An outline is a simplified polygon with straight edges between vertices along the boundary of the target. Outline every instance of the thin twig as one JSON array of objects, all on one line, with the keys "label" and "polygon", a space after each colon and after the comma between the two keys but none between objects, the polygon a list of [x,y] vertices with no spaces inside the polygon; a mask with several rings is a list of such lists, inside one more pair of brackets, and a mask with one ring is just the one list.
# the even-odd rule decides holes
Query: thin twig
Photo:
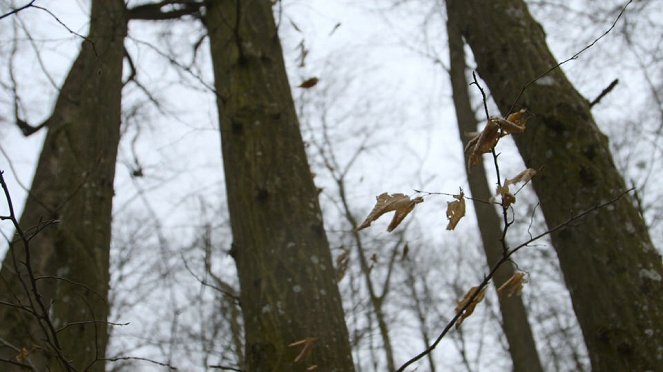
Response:
[{"label": "thin twig", "polygon": [[16,8],[11,11],[0,16],[0,20],[4,18],[8,17],[21,11],[28,8],[33,7],[37,7],[32,4],[37,0],[32,0],[27,4],[18,8]]},{"label": "thin twig", "polygon": [[606,31],[583,48],[570,57],[550,68],[523,86],[518,95],[515,99],[508,112],[506,116],[514,112],[514,109],[517,103],[527,89],[537,81],[545,76],[551,72],[559,68],[566,63],[576,59],[584,52],[592,47],[600,40],[613,30],[617,23],[624,13],[627,7],[631,4],[633,0],[629,0],[622,8],[610,27]]},{"label": "thin twig", "polygon": [[572,223],[599,209],[615,203],[625,195],[634,190],[631,188],[622,192],[612,199],[588,209],[572,217],[552,228],[542,233],[537,235],[509,250],[493,267],[488,275],[484,276],[483,280],[466,303],[447,324],[435,341],[422,352],[409,360],[398,369],[397,372],[402,372],[409,366],[434,350],[447,333],[469,306],[473,303],[475,299],[488,284],[498,269],[505,263],[510,261],[510,257],[521,249],[538,240],[544,237],[567,227]]}]

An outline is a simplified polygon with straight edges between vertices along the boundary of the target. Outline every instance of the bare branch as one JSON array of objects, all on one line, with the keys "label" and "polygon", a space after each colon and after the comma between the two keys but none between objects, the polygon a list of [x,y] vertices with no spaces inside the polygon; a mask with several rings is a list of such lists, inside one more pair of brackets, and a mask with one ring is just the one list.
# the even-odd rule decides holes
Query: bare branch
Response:
[{"label": "bare branch", "polygon": [[[200,10],[205,3],[189,0],[165,0],[160,2],[136,6],[127,10],[127,15],[130,20],[170,20],[180,18],[187,15],[193,15],[195,16],[200,14]],[[168,5],[180,5],[180,7],[167,11],[161,10]]]},{"label": "bare branch", "polygon": [[609,93],[613,90],[620,80],[616,79],[615,79],[604,89],[601,92],[597,97],[589,103],[590,108],[597,104]]},{"label": "bare branch", "polygon": [[422,352],[409,360],[400,367],[396,372],[402,372],[410,365],[432,352],[461,316],[468,307],[473,303],[475,298],[482,292],[482,289],[486,287],[496,272],[504,263],[509,262],[511,256],[521,249],[538,240],[557,231],[562,230],[568,227],[574,222],[581,219],[591,213],[615,203],[624,196],[633,190],[632,188],[622,192],[612,199],[597,205],[569,218],[565,221],[550,229],[540,234],[533,237],[508,251],[493,267],[487,276],[485,275],[483,281],[475,288],[477,288],[467,301],[464,306],[457,311],[455,316],[450,320],[435,341]]},{"label": "bare branch", "polygon": [[2,19],[10,16],[28,8],[33,7],[37,7],[32,4],[37,0],[32,0],[27,4],[18,8],[16,8],[11,11],[0,16],[0,19]]}]

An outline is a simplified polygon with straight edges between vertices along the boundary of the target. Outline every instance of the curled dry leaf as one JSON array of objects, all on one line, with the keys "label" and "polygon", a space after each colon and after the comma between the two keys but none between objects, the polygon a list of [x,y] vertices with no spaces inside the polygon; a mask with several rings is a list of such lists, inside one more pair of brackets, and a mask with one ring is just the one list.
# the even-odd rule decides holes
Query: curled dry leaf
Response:
[{"label": "curled dry leaf", "polygon": [[312,88],[314,86],[319,82],[319,79],[317,77],[314,77],[307,79],[301,83],[298,87],[306,89]]},{"label": "curled dry leaf", "polygon": [[500,138],[499,127],[493,118],[490,119],[483,130],[475,137],[467,143],[465,151],[470,153],[468,161],[468,170],[480,163],[482,154],[490,152],[494,148]]},{"label": "curled dry leaf", "polygon": [[537,171],[531,168],[528,168],[515,176],[511,179],[507,179],[504,184],[504,186],[508,187],[510,185],[514,185],[520,182],[529,182],[532,178],[532,177],[536,175]]},{"label": "curled dry leaf", "polygon": [[464,320],[470,316],[473,312],[478,303],[482,301],[485,295],[486,286],[481,290],[471,302],[469,301],[474,295],[479,287],[473,287],[465,293],[462,299],[458,301],[456,306],[455,311],[458,315],[462,310],[462,315],[457,319],[455,326],[458,329]]},{"label": "curled dry leaf", "polygon": [[447,202],[446,216],[449,221],[446,230],[454,230],[461,218],[465,216],[466,208],[465,204],[464,193],[461,192],[459,195],[452,195],[456,200],[452,202]]},{"label": "curled dry leaf", "polygon": [[506,179],[503,186],[497,186],[496,195],[502,196],[502,206],[507,208],[516,202],[516,197],[510,191],[509,186],[514,185],[520,182],[529,182],[534,175],[536,175],[536,171],[534,169],[528,168],[517,175],[511,179]]},{"label": "curled dry leaf", "polygon": [[513,133],[521,133],[525,130],[526,126],[526,109],[522,109],[517,112],[511,114],[507,116],[506,120],[514,125],[519,128],[523,128],[519,131]]},{"label": "curled dry leaf", "polygon": [[297,347],[301,346],[301,350],[294,360],[295,364],[296,363],[304,359],[310,355],[316,342],[318,338],[308,337],[301,340],[292,343],[287,346],[292,347]]},{"label": "curled dry leaf", "polygon": [[423,197],[417,197],[411,200],[408,196],[398,193],[390,195],[387,193],[381,193],[376,199],[377,203],[361,225],[357,227],[355,231],[361,230],[370,226],[372,222],[376,220],[387,212],[396,211],[388,227],[387,231],[389,232],[393,231],[410,212],[414,209],[415,205],[424,201]]},{"label": "curled dry leaf", "polygon": [[30,355],[30,351],[27,348],[23,347],[22,347],[19,352],[15,357],[16,361],[21,362],[21,363],[27,361]]},{"label": "curled dry leaf", "polygon": [[501,137],[509,134],[518,133],[522,133],[526,128],[526,120],[525,115],[526,111],[524,109],[509,115],[506,119],[494,117],[490,118],[484,129],[466,144],[465,152],[470,154],[468,161],[468,170],[480,163],[482,154],[490,152],[494,148]]},{"label": "curled dry leaf", "polygon": [[497,291],[499,296],[503,296],[510,297],[514,295],[521,295],[524,283],[527,283],[524,272],[516,271],[506,282],[499,287]]},{"label": "curled dry leaf", "polygon": [[350,250],[342,246],[342,252],[336,258],[336,276],[337,282],[340,282],[344,277],[347,270],[350,258]]}]

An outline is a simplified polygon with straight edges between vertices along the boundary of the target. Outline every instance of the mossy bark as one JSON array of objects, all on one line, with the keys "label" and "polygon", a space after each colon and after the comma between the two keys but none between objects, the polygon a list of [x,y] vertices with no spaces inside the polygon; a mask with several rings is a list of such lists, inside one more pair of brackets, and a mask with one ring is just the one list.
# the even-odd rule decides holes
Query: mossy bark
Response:
[{"label": "mossy bark", "polygon": [[[500,295],[499,300],[500,311],[502,316],[502,328],[508,342],[514,371],[534,372],[543,370],[539,358],[535,342],[522,298],[518,296],[506,297]],[[460,137],[464,148],[469,139],[465,134],[477,131],[477,121],[472,110],[468,86],[463,39],[454,18],[450,16],[447,22],[448,44],[450,59],[450,68],[449,72]],[[497,213],[493,204],[485,204],[473,202],[481,237],[481,241],[485,254],[487,263],[490,268],[496,265],[503,255],[503,250],[500,240],[502,236],[501,220]],[[480,200],[488,201],[492,196],[485,170],[482,165],[467,172],[469,187],[473,198]],[[495,272],[493,283],[497,289],[514,274],[515,270],[511,263],[507,263]],[[465,165],[469,160],[469,154],[465,153]]]},{"label": "mossy bark", "polygon": [[[592,116],[588,102],[577,92],[560,69],[556,69],[528,87],[516,103],[521,88],[558,63],[547,48],[544,31],[533,18],[522,0],[449,0],[449,17],[456,19],[466,40],[473,50],[479,73],[486,82],[501,112],[506,115],[515,102],[515,109],[527,108],[532,115],[525,134],[513,136],[527,166],[541,171],[532,181],[548,226],[556,226],[572,216],[597,204],[610,200],[624,191],[626,187],[612,160],[606,137],[599,130]],[[657,370],[663,361],[663,269],[660,256],[652,244],[645,223],[627,195],[608,207],[599,210],[577,223],[551,236],[587,346],[593,371]]]},{"label": "mossy bark", "polygon": [[[270,0],[242,1],[220,0],[207,2],[206,23],[209,32],[218,101],[223,156],[229,209],[234,242],[231,253],[236,261],[241,287],[240,297],[246,334],[245,368],[250,371],[304,371],[313,364],[323,371],[352,371],[353,367],[348,335],[333,265],[320,210],[317,190],[313,183],[288,82]],[[289,347],[290,343],[314,337],[317,341],[309,355],[298,362],[294,362],[302,347]]]},{"label": "mossy bark", "polygon": [[[96,0],[92,2],[90,32],[62,87],[54,109],[47,126],[48,130],[32,184],[19,225],[32,237],[29,243],[31,259],[41,299],[57,332],[61,353],[75,369],[103,370],[107,333],[109,273],[109,258],[113,185],[121,116],[122,67],[124,51],[123,42],[127,29],[123,0]],[[29,353],[26,362],[34,365],[37,370],[66,370],[67,366],[56,358],[55,342],[46,343],[46,336],[34,317],[14,307],[0,305],[0,358],[14,360],[18,349],[25,348]],[[20,280],[30,283],[25,267],[25,248],[16,238],[3,262],[0,274],[0,299],[4,302],[27,305],[29,300]],[[0,362],[1,370],[11,370],[14,366]]]}]

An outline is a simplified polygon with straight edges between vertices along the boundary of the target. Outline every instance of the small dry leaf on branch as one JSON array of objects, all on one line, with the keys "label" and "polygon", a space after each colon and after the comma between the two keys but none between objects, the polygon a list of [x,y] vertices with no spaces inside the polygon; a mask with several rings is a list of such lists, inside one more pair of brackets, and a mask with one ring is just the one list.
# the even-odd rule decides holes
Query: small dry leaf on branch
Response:
[{"label": "small dry leaf on branch", "polygon": [[319,79],[316,77],[312,77],[302,82],[298,87],[306,89],[312,88],[314,86],[319,82]]},{"label": "small dry leaf on branch", "polygon": [[509,179],[505,180],[504,185],[505,186],[514,185],[520,182],[524,182],[527,183],[536,175],[537,171],[531,168],[528,168],[515,176],[511,179]]},{"label": "small dry leaf on branch", "polygon": [[296,363],[306,358],[310,355],[313,350],[313,348],[318,339],[312,337],[308,337],[301,340],[292,343],[287,346],[292,347],[296,347],[301,346],[301,350],[294,360],[295,364]]},{"label": "small dry leaf on branch", "polygon": [[336,258],[336,276],[337,282],[340,282],[344,277],[347,270],[350,258],[350,250],[344,247],[341,248],[342,252]]},{"label": "small dry leaf on branch", "polygon": [[449,221],[446,230],[454,230],[461,218],[465,216],[466,208],[464,196],[463,191],[458,195],[452,195],[456,200],[452,202],[447,202],[446,216]]},{"label": "small dry leaf on branch", "polygon": [[387,229],[388,232],[393,231],[410,212],[414,209],[415,205],[424,201],[423,197],[417,197],[411,200],[408,196],[398,193],[390,195],[387,193],[381,193],[376,199],[377,203],[361,225],[356,228],[355,231],[361,230],[370,226],[372,222],[376,220],[387,212],[396,211]]},{"label": "small dry leaf on branch", "polygon": [[485,295],[486,286],[484,287],[472,301],[470,304],[471,297],[476,293],[478,287],[472,287],[463,297],[457,304],[455,311],[458,315],[462,310],[467,305],[461,316],[457,319],[455,326],[457,330],[460,327],[463,321],[470,316],[473,312],[478,303],[482,301]]},{"label": "small dry leaf on branch", "polygon": [[524,109],[522,109],[517,112],[511,114],[507,116],[506,120],[511,123],[515,125],[516,127],[521,128],[519,132],[512,132],[515,133],[522,133],[526,128],[526,123],[527,119],[525,115],[527,111]]},{"label": "small dry leaf on branch", "polygon": [[521,295],[524,283],[527,283],[524,272],[516,271],[506,282],[499,287],[497,291],[499,296],[503,296],[510,297],[514,295]]},{"label": "small dry leaf on branch", "polygon": [[502,196],[502,206],[507,208],[516,202],[516,197],[510,191],[509,186],[514,185],[520,182],[529,182],[534,175],[536,175],[536,170],[529,168],[521,172],[511,179],[506,179],[503,185],[497,187],[496,194]]},{"label": "small dry leaf on branch", "polygon": [[525,109],[509,115],[506,119],[494,117],[491,117],[482,131],[468,142],[464,151],[470,154],[467,165],[469,170],[480,163],[482,154],[490,152],[496,145],[500,138],[506,135],[516,133],[523,133],[526,127]]},{"label": "small dry leaf on branch", "polygon": [[21,362],[21,363],[27,361],[30,355],[30,351],[27,348],[23,347],[22,346],[19,352],[15,357],[16,361]]},{"label": "small dry leaf on branch", "polygon": [[499,127],[495,121],[490,119],[483,130],[475,137],[469,141],[466,146],[465,151],[470,153],[468,161],[468,170],[480,163],[482,154],[490,152],[495,146],[500,138]]}]

